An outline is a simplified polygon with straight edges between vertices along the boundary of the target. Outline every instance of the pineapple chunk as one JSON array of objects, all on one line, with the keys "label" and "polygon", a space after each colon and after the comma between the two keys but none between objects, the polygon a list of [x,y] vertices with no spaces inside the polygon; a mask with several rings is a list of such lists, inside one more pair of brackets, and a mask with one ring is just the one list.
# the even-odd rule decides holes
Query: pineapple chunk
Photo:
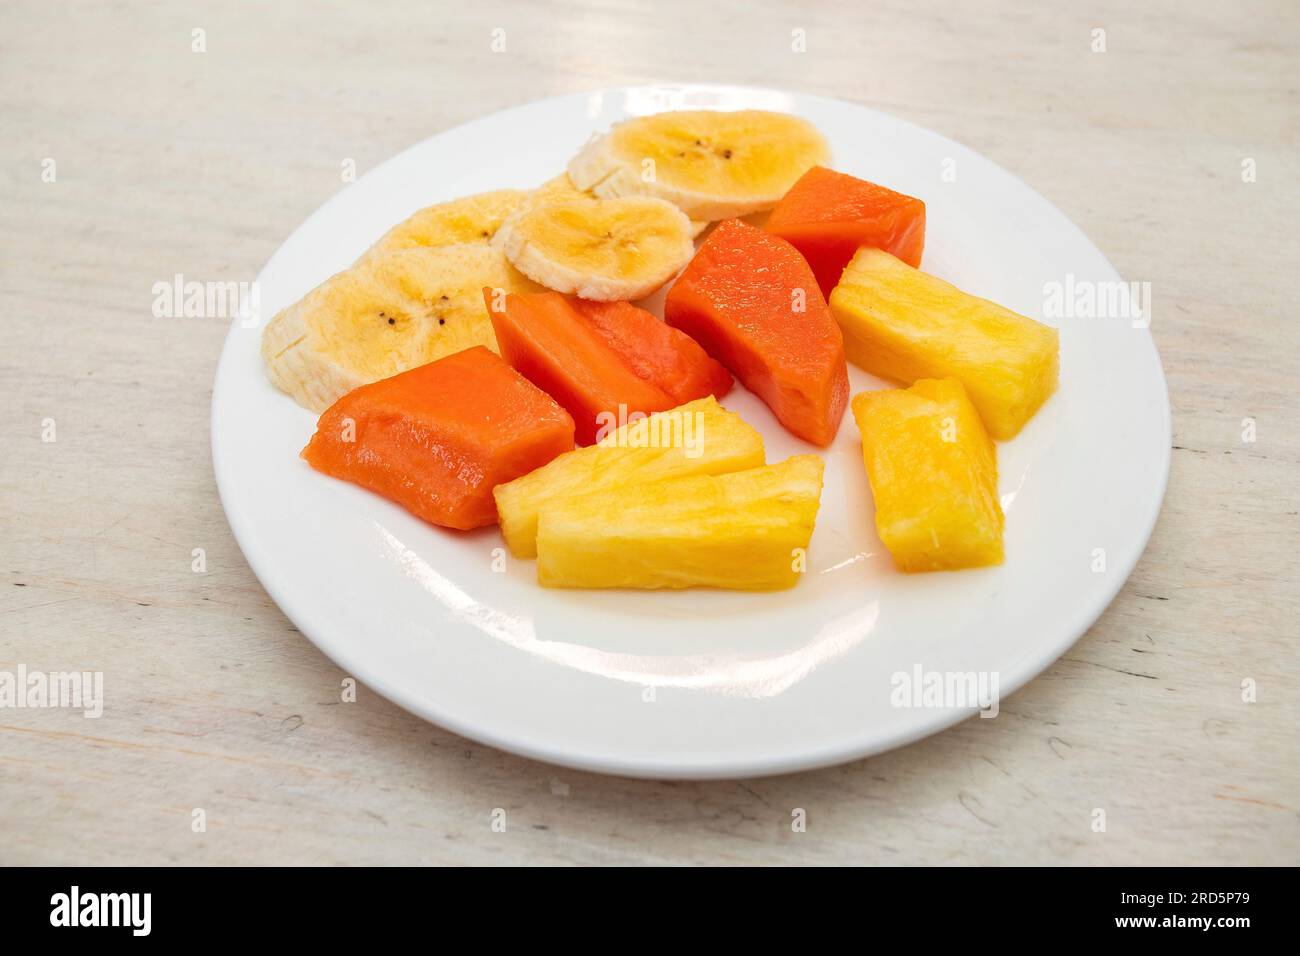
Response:
[{"label": "pineapple chunk", "polygon": [[854,255],[830,297],[831,310],[843,330],[847,358],[870,373],[906,384],[925,378],[954,377],[963,384],[990,434],[999,441],[1013,438],[1057,387],[1059,338],[1058,331],[987,300],[969,295],[941,280],[920,271],[881,250],[863,247]]},{"label": "pineapple chunk", "polygon": [[562,454],[541,468],[494,489],[502,533],[513,556],[521,558],[535,557],[538,515],[547,502],[571,496],[586,496],[625,484],[693,475],[717,474],[760,466],[766,461],[762,436],[735,413],[722,408],[713,396],[708,396],[624,425],[602,438],[597,444]]},{"label": "pineapple chunk", "polygon": [[864,461],[875,502],[877,532],[900,569],[907,572],[964,568],[1002,563],[1004,518],[998,497],[996,451],[961,383],[954,379],[921,379],[910,388],[860,393],[852,401],[852,410],[862,435]]},{"label": "pineapple chunk", "polygon": [[542,509],[537,538],[539,584],[550,587],[593,588],[668,588],[707,587],[770,591],[796,585],[815,523],[822,486],[823,461],[815,455],[799,455],[777,464],[721,475],[688,477],[620,487],[595,495],[552,502]]}]

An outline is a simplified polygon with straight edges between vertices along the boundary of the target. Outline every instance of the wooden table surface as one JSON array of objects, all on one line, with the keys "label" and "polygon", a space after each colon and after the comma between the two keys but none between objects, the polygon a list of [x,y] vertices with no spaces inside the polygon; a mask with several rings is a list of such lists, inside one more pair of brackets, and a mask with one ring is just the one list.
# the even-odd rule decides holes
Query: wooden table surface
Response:
[{"label": "wooden table surface", "polygon": [[[69,710],[0,709],[0,863],[1229,863],[1300,863],[1298,583],[1300,204],[1300,7],[1291,2],[924,3],[707,5],[673,0],[586,0],[558,13],[547,4],[72,3],[11,0],[0,6],[0,301],[4,322],[0,472],[0,669],[103,671],[107,706],[98,721]],[[217,500],[208,445],[211,387],[226,320],[154,318],[152,284],[173,278],[251,281],[284,237],[343,184],[340,164],[352,157],[359,173],[448,126],[538,97],[619,84],[668,80],[749,83],[829,94],[905,117],[967,144],[1019,175],[1082,226],[1128,280],[1147,281],[1174,412],[1174,454],[1165,508],[1145,556],[1109,611],[1066,655],[987,720],[973,720],[903,750],[833,769],[748,782],[662,783],[597,777],[512,757],[430,726],[361,688],[355,704],[339,705],[340,671],[287,622],[245,565]],[[791,831],[794,807],[807,810],[807,832]],[[507,832],[491,829],[494,807],[508,811]],[[792,51],[792,30],[805,30],[807,52]],[[193,573],[194,548],[203,548],[207,573]]]}]

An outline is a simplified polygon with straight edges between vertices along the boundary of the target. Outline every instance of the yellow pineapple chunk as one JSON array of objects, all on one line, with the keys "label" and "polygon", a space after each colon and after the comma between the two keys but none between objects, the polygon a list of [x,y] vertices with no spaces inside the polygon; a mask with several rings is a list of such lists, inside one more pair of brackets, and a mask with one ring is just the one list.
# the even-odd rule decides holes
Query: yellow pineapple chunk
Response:
[{"label": "yellow pineapple chunk", "polygon": [[852,410],[862,435],[864,461],[875,502],[877,531],[898,567],[907,572],[966,568],[1002,563],[1004,518],[998,495],[996,449],[961,383],[954,379],[921,379],[910,388],[860,393],[852,399]]},{"label": "yellow pineapple chunk", "polygon": [[513,556],[524,558],[535,557],[538,515],[547,502],[571,496],[586,496],[625,484],[704,474],[717,474],[762,466],[766,458],[761,435],[735,413],[722,408],[713,396],[708,396],[621,426],[595,444],[560,455],[545,466],[508,483],[496,487],[494,492],[502,533]]},{"label": "yellow pineapple chunk", "polygon": [[547,587],[676,589],[691,587],[772,590],[794,587],[806,562],[806,552],[814,527],[822,487],[823,461],[815,455],[800,455],[780,463],[722,475],[706,475],[622,486],[598,494],[552,502],[542,509],[537,538],[539,583]]},{"label": "yellow pineapple chunk", "polygon": [[999,441],[1013,438],[1057,387],[1059,338],[1057,330],[984,299],[974,297],[941,280],[920,271],[881,250],[863,247],[854,255],[828,301],[843,332],[847,358],[870,373],[909,385],[921,378],[955,378],[963,384],[990,434]]}]

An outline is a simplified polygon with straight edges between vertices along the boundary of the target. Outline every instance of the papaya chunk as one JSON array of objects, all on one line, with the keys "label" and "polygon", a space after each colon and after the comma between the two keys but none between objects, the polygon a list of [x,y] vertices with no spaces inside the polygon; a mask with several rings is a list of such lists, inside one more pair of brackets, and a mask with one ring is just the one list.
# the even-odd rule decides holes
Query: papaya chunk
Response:
[{"label": "papaya chunk", "polygon": [[835,436],[848,401],[848,382],[843,339],[808,265],[791,243],[733,218],[718,224],[668,293],[665,305],[665,321],[690,335],[768,405],[782,425],[797,436],[816,445],[827,446]]},{"label": "papaya chunk", "polygon": [[913,267],[919,267],[924,247],[926,211],[924,201],[858,178],[818,166],[804,174],[777,205],[764,226],[768,231],[789,241],[807,259],[825,296],[829,297],[845,267],[861,245],[885,250]]},{"label": "papaya chunk", "polygon": [[573,416],[578,445],[589,445],[637,412],[643,415],[671,408],[678,404],[660,388],[638,376],[589,324],[583,321],[567,297],[555,292],[506,294],[485,287],[484,296],[501,355],[516,371],[547,393]]},{"label": "papaya chunk", "polygon": [[320,472],[358,485],[392,500],[426,522],[465,531],[497,522],[493,488],[536,469],[573,447],[574,422],[567,412],[485,347],[477,346],[348,392],[325,411],[301,457]]},{"label": "papaya chunk", "polygon": [[638,376],[663,390],[678,405],[710,395],[720,399],[732,388],[733,377],[722,365],[713,359],[690,337],[647,311],[627,302],[603,302],[575,299],[572,303],[577,312]]}]

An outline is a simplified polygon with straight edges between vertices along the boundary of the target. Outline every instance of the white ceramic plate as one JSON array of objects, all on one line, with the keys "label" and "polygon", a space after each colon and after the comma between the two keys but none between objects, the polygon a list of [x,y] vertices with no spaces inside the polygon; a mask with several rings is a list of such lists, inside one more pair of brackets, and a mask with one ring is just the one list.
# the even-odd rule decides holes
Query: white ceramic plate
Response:
[{"label": "white ceramic plate", "polygon": [[[1006,563],[999,568],[906,576],[895,571],[876,534],[857,430],[849,414],[826,458],[826,482],[806,576],[794,590],[774,594],[557,591],[536,586],[534,562],[513,560],[493,571],[496,528],[465,535],[430,527],[377,496],[314,472],[296,456],[313,431],[315,417],[268,384],[257,349],[261,330],[234,323],[221,358],[213,396],[213,453],[221,497],[237,541],[270,595],[308,638],[362,684],[435,723],[489,745],[563,765],[628,775],[680,778],[748,776],[826,765],[886,750],[939,731],[975,712],[952,697],[933,707],[898,706],[896,674],[986,672],[1005,697],[1047,667],[1085,631],[1112,600],[1141,554],[1161,505],[1170,455],[1169,405],[1161,366],[1149,332],[1129,317],[1056,319],[1044,316],[1049,283],[1113,283],[1119,276],[1077,227],[1022,182],[970,150],[931,132],[856,105],[811,95],[719,86],[653,86],[560,97],[517,107],[439,134],[405,151],[346,188],[312,215],[282,246],[259,276],[261,321],[349,263],[387,228],[421,206],[496,187],[531,187],[557,174],[589,135],[629,116],[682,108],[760,108],[797,113],[816,124],[830,140],[835,168],[923,198],[928,206],[925,270],[1061,329],[1061,388],[1015,441],[999,445],[1001,491],[1006,512]],[[739,386],[725,402],[764,433],[770,462],[812,449],[787,434],[758,400]],[[853,393],[885,384],[849,367]]]}]

